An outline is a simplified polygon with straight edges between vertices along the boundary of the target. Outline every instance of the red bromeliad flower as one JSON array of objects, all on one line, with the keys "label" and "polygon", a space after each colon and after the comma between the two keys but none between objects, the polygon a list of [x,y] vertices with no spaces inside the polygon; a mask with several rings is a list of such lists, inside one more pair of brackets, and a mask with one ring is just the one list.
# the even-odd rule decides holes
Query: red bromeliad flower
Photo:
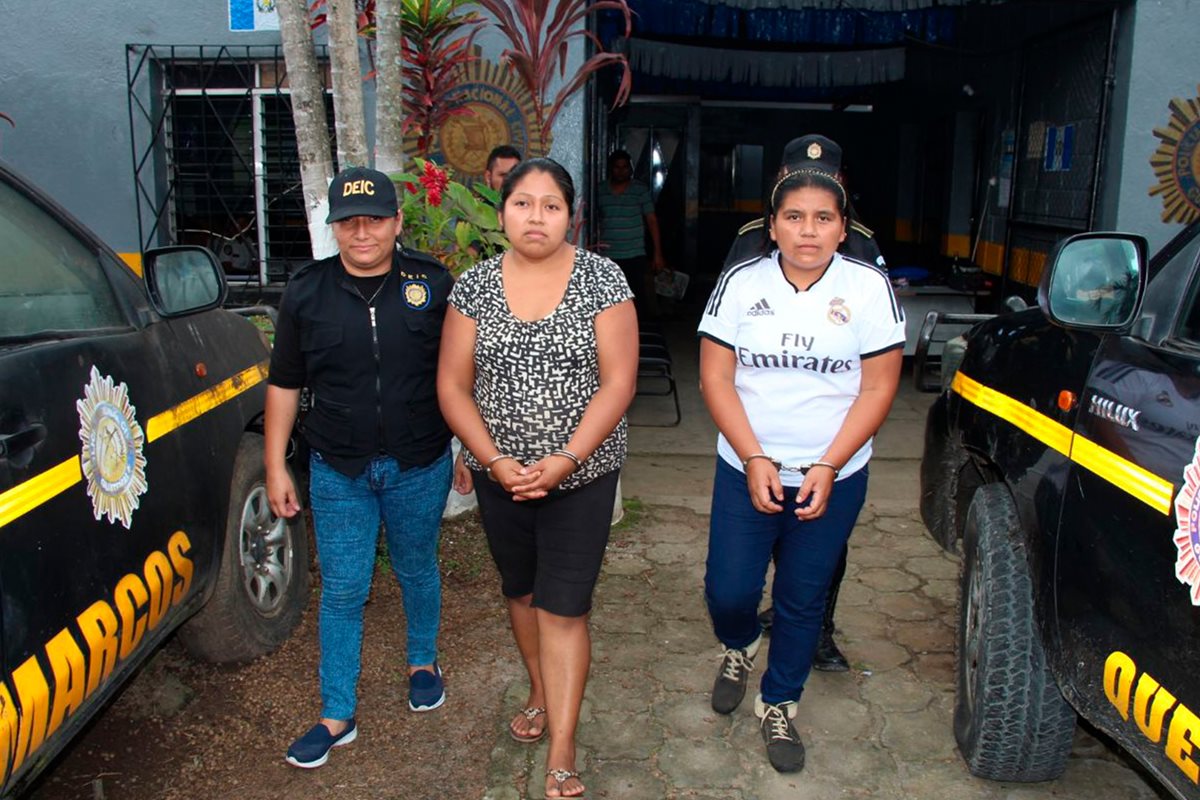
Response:
[{"label": "red bromeliad flower", "polygon": [[432,161],[426,161],[424,167],[424,173],[419,179],[426,189],[432,192],[435,191],[439,194],[444,191],[449,182],[448,174],[443,170],[439,169]]},{"label": "red bromeliad flower", "polygon": [[417,185],[411,182],[407,182],[405,185],[407,191],[411,194],[417,194],[418,190]]},{"label": "red bromeliad flower", "polygon": [[429,203],[438,208],[442,201],[442,195],[449,183],[449,176],[444,170],[440,170],[432,161],[426,161],[424,167],[424,173],[420,176],[419,180],[426,189]]}]

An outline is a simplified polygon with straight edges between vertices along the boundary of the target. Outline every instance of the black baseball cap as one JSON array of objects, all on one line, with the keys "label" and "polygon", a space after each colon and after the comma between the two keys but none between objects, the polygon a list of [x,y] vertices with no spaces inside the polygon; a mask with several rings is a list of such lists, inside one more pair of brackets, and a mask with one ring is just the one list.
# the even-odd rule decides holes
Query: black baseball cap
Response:
[{"label": "black baseball cap", "polygon": [[328,191],[329,213],[326,220],[326,224],[356,216],[393,217],[399,212],[395,185],[384,173],[365,167],[354,167],[342,171],[333,179]]},{"label": "black baseball cap", "polygon": [[842,152],[841,147],[834,141],[818,134],[811,134],[792,139],[784,148],[782,166],[789,171],[801,169],[816,169],[836,177],[840,176]]}]

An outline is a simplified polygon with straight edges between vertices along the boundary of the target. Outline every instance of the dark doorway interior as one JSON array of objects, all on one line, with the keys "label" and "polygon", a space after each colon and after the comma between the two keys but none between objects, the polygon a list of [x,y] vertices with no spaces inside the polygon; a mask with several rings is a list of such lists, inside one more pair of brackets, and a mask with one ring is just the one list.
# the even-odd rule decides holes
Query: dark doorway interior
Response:
[{"label": "dark doorway interior", "polygon": [[[787,140],[807,132],[822,133],[842,144],[847,183],[860,218],[872,229],[891,266],[918,265],[944,279],[954,261],[974,258],[981,237],[996,242],[992,253],[1004,259],[1010,205],[1001,162],[1033,144],[1019,132],[1022,93],[1030,84],[1054,94],[1051,77],[1029,63],[1049,40],[1065,62],[1091,57],[1095,30],[1103,41],[1115,2],[1034,2],[1027,0],[981,4],[954,1],[893,3],[889,0],[769,4],[733,0],[719,4],[698,0],[629,0],[635,15],[633,37],[620,43],[634,68],[634,102],[607,114],[611,91],[602,80],[595,112],[606,117],[607,147],[628,146],[632,132],[667,127],[694,139],[676,150],[658,210],[665,241],[685,257],[672,265],[702,279],[717,273],[738,226],[758,215]],[[1087,110],[1072,107],[1071,114],[1099,116],[1103,90],[1099,82],[1082,93]],[[611,17],[600,19],[600,37],[615,46],[622,28]],[[1091,166],[1077,160],[1074,180],[1088,186],[1093,179]],[[640,161],[638,179],[651,178],[649,161]],[[1053,102],[1041,112],[1056,120]],[[676,239],[695,237],[691,250]]]}]

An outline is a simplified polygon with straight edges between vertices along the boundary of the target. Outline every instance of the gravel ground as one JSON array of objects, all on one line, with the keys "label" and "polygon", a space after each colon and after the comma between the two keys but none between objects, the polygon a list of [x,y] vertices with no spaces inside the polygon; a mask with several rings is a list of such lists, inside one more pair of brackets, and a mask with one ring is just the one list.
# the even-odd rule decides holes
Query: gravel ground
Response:
[{"label": "gravel ground", "polygon": [[29,800],[184,800],[236,797],[242,800],[324,797],[416,800],[481,796],[505,686],[523,674],[509,631],[495,573],[476,515],[444,525],[441,558],[445,585],[440,659],[447,681],[448,703],[434,712],[414,715],[407,707],[403,606],[399,588],[384,561],[380,563],[365,616],[363,670],[359,688],[359,741],[334,752],[328,764],[318,770],[298,770],[283,762],[288,743],[314,723],[319,715],[316,632],[317,586],[298,630],[276,654],[233,669],[195,663],[172,639],[121,694],[64,753],[29,794]]}]

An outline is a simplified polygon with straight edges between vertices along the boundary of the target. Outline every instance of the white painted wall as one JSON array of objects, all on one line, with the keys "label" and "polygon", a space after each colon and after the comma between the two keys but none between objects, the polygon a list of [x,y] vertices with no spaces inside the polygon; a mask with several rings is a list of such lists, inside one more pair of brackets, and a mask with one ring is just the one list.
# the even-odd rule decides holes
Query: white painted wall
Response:
[{"label": "white painted wall", "polygon": [[1152,197],[1147,193],[1158,183],[1150,166],[1150,158],[1161,142],[1153,133],[1155,127],[1165,127],[1170,118],[1169,102],[1175,98],[1191,99],[1200,95],[1200,49],[1196,46],[1200,31],[1200,0],[1138,0],[1131,10],[1132,24],[1119,40],[1117,82],[1114,88],[1114,134],[1109,152],[1111,161],[1107,173],[1116,184],[1107,188],[1108,199],[1102,217],[1108,227],[1147,235],[1153,253],[1182,228],[1178,223],[1167,224],[1162,221],[1162,203],[1159,196]]}]

